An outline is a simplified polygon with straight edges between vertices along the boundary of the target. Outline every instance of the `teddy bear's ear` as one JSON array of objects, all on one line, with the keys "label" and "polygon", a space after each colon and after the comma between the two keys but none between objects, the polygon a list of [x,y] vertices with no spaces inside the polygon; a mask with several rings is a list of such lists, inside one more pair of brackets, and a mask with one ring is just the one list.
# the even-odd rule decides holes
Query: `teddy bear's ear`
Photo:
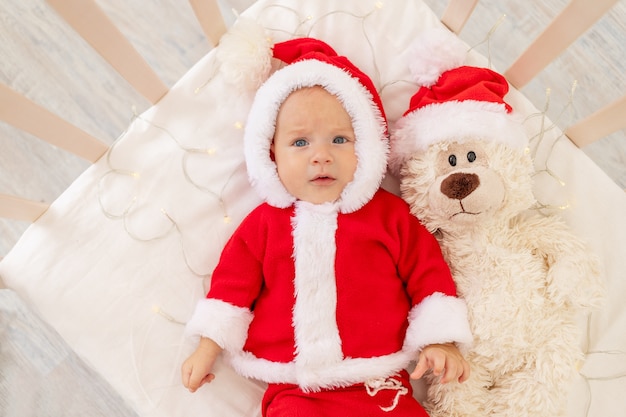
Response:
[{"label": "teddy bear's ear", "polygon": [[434,28],[422,32],[421,36],[412,43],[410,49],[409,68],[412,78],[418,85],[429,87],[436,83],[442,73],[449,70],[463,65],[469,48],[454,34],[445,28]]}]

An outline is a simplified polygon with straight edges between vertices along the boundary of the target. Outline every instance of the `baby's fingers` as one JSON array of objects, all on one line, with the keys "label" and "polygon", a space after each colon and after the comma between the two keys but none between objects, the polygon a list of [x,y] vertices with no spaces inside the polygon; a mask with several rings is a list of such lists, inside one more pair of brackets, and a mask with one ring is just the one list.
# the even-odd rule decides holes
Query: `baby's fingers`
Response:
[{"label": "baby's fingers", "polygon": [[415,368],[411,374],[411,378],[415,379],[419,379],[425,375],[432,367],[428,358],[427,355],[420,354],[417,364]]},{"label": "baby's fingers", "polygon": [[182,368],[182,380],[183,384],[190,392],[194,392],[203,385],[212,381],[215,377],[215,375],[211,373],[207,373],[196,370],[194,373],[194,368],[190,366]]},{"label": "baby's fingers", "polygon": [[460,377],[461,373],[460,374],[459,368],[456,363],[448,363],[447,367],[439,371],[437,375],[441,375],[440,382],[445,384],[446,383],[456,380]]},{"label": "baby's fingers", "polygon": [[465,360],[463,360],[462,363],[462,372],[460,376],[458,378],[458,382],[462,383],[466,381],[469,378],[470,374],[470,367],[469,363]]},{"label": "baby's fingers", "polygon": [[189,391],[193,393],[203,385],[210,382],[215,378],[215,374],[209,374],[201,378],[195,377],[192,372],[192,374],[189,379],[187,385],[185,385],[189,390]]},{"label": "baby's fingers", "polygon": [[459,362],[453,361],[448,361],[442,375],[441,379],[441,383],[447,383],[453,381],[463,382],[467,380],[470,372],[469,365],[465,360]]}]

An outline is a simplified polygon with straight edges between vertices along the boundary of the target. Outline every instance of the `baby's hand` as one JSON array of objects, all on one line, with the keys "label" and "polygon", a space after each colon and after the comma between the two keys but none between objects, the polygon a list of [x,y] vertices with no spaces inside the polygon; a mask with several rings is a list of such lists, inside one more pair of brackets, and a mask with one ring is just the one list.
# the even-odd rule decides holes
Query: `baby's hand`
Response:
[{"label": "baby's hand", "polygon": [[216,358],[223,350],[214,342],[207,338],[202,338],[198,347],[194,353],[183,363],[181,371],[182,383],[190,392],[194,392],[203,385],[212,381],[216,377],[211,371]]},{"label": "baby's hand", "polygon": [[415,379],[419,379],[430,369],[432,369],[434,376],[441,376],[440,383],[447,383],[456,380],[463,382],[468,379],[470,372],[470,368],[468,363],[463,357],[457,347],[451,343],[446,344],[435,344],[427,346],[421,352],[416,366],[414,370],[411,374],[411,378]]}]

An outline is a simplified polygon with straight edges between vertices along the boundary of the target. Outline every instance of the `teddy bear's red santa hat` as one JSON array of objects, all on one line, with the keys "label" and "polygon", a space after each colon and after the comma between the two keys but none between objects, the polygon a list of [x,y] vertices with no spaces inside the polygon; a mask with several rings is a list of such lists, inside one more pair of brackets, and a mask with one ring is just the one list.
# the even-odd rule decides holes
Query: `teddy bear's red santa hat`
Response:
[{"label": "teddy bear's red santa hat", "polygon": [[408,109],[397,123],[392,134],[390,169],[397,173],[404,162],[413,154],[425,151],[430,145],[440,142],[461,142],[469,140],[491,140],[501,142],[514,147],[526,147],[527,137],[520,122],[514,115],[511,106],[503,100],[509,89],[508,83],[502,75],[490,69],[463,65],[467,52],[467,46],[452,33],[444,29],[436,29],[425,33],[412,46],[409,68],[414,79],[421,87],[411,98]]}]

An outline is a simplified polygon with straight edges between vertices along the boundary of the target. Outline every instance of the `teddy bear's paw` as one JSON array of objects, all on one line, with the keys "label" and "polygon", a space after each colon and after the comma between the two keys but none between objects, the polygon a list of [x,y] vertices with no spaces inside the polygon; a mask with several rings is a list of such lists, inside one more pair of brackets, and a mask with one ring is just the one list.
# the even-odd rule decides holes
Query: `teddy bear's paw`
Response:
[{"label": "teddy bear's paw", "polygon": [[567,259],[560,260],[553,264],[550,268],[547,275],[547,281],[548,285],[547,290],[551,300],[559,304],[569,305],[576,308],[589,309],[594,309],[600,307],[604,298],[603,286],[601,284],[599,263],[595,257],[588,255],[572,259]]},{"label": "teddy bear's paw", "polygon": [[471,417],[484,416],[485,404],[489,395],[487,387],[488,383],[483,377],[487,377],[484,370],[479,370],[473,367],[472,374],[468,380],[462,383],[457,382],[453,382],[442,384],[438,382],[438,379],[430,379],[427,397],[424,402],[424,407],[428,412],[430,417]]}]

